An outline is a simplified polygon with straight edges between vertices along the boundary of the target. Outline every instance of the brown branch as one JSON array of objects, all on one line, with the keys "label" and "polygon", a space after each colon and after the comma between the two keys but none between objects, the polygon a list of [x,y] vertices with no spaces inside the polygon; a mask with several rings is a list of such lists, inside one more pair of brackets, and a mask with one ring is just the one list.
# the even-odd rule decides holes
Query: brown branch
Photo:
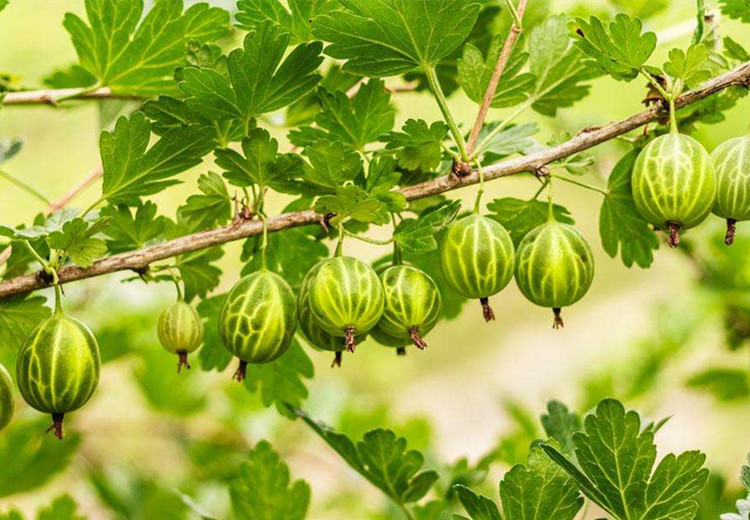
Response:
[{"label": "brown branch", "polygon": [[[467,144],[467,152],[470,157],[473,155],[474,149],[480,132],[489,110],[504,69],[511,55],[518,37],[522,31],[522,27],[513,23],[504,44],[486,91]],[[517,9],[518,19],[522,21],[526,7],[527,0],[520,0]]]},{"label": "brown branch", "polygon": [[[155,246],[111,256],[97,261],[89,268],[70,266],[62,268],[58,273],[61,282],[65,283],[119,271],[144,269],[152,263],[178,255],[257,235],[262,232],[262,224],[258,221],[245,221],[237,224],[184,236]],[[658,105],[625,119],[599,127],[585,129],[568,141],[530,155],[508,159],[484,168],[486,180],[527,172],[534,172],[549,163],[583,151],[664,117],[663,108]],[[675,99],[675,106],[679,108],[693,103],[729,87],[739,85],[750,87],[750,61],[737,68],[709,81],[699,89],[687,92]],[[423,183],[403,188],[401,192],[410,201],[479,183],[478,173],[474,170],[468,176],[458,179],[453,175],[442,176]],[[319,223],[322,217],[310,209],[301,212],[286,213],[268,219],[268,231],[273,232],[295,227]],[[49,286],[49,282],[43,280],[36,274],[28,274],[0,283],[0,298],[23,294]]]},{"label": "brown branch", "polygon": [[39,105],[37,104],[57,106],[61,101],[68,100],[90,100],[113,99],[142,99],[138,96],[114,94],[107,86],[93,90],[89,90],[80,88],[56,89],[12,92],[7,93],[2,100],[2,105]]}]

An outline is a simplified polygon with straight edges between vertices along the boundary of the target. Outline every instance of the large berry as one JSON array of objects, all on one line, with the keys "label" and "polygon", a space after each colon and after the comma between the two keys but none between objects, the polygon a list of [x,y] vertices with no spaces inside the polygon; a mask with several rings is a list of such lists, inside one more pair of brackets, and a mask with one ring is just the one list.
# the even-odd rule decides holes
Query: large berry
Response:
[{"label": "large berry", "polygon": [[385,295],[383,314],[378,323],[378,327],[387,334],[396,338],[410,338],[417,347],[421,349],[426,347],[423,337],[432,330],[438,321],[442,308],[442,303],[439,289],[431,277],[423,271],[414,267],[405,265],[391,266],[380,275]]},{"label": "large berry", "polygon": [[725,244],[732,245],[734,238],[736,221],[750,220],[750,136],[744,136],[726,141],[717,147],[711,155],[716,174],[717,184],[716,199],[713,208],[713,213],[727,220],[727,232],[725,238]]},{"label": "large berry", "polygon": [[371,267],[355,258],[341,256],[327,260],[320,266],[309,287],[309,301],[311,310],[316,323],[327,333],[337,337],[344,337],[346,347],[352,352],[356,345],[355,336],[367,333],[378,321],[382,315],[384,303],[383,288],[377,275]]},{"label": "large berry", "polygon": [[235,377],[239,382],[244,378],[247,363],[264,363],[273,361],[286,352],[290,345],[296,326],[297,318],[296,301],[292,290],[286,281],[277,274],[266,271],[258,271],[243,278],[232,288],[221,310],[219,318],[219,331],[224,344],[228,350],[241,360]]},{"label": "large berry", "polygon": [[513,276],[514,248],[510,235],[502,225],[491,219],[478,214],[472,214],[453,223],[448,229],[440,247],[442,271],[447,281],[455,290],[467,298],[480,299],[483,308],[485,320],[489,321],[495,318],[487,299],[505,288]]},{"label": "large berry", "polygon": [[201,319],[194,307],[182,301],[178,301],[164,310],[160,316],[158,326],[158,337],[165,350],[178,355],[178,373],[183,366],[189,369],[188,354],[193,352],[201,345],[204,335],[204,327]]},{"label": "large berry", "polygon": [[679,230],[694,227],[703,221],[711,211],[716,195],[716,176],[709,155],[701,144],[689,136],[678,134],[668,134],[659,137],[650,142],[637,157],[632,174],[632,192],[634,201],[642,216],[653,224],[670,232],[670,245],[675,248],[679,243]]},{"label": "large berry", "polygon": [[554,328],[564,325],[560,313],[561,308],[572,305],[583,297],[591,286],[594,273],[594,264],[590,246],[583,236],[573,226],[551,221],[534,229],[527,234],[519,245],[516,255],[515,277],[519,288],[526,298],[540,306],[552,308],[555,315]]},{"label": "large berry", "polygon": [[10,375],[2,364],[0,364],[0,432],[4,429],[10,421],[12,417],[14,409],[13,384]]},{"label": "large berry", "polygon": [[31,334],[20,351],[16,367],[18,388],[25,401],[33,408],[52,415],[55,435],[60,439],[63,435],[62,426],[64,415],[80,408],[87,403],[94,393],[98,384],[100,372],[100,353],[96,339],[86,325],[57,311],[53,316],[40,324]]}]

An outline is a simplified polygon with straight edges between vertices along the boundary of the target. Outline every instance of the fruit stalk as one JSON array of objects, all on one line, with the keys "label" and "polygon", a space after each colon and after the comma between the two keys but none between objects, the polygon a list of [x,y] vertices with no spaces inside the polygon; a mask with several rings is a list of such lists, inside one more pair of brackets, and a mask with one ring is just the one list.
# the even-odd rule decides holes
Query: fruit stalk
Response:
[{"label": "fruit stalk", "polygon": [[726,221],[726,232],[724,242],[727,245],[731,245],[734,243],[736,231],[736,226],[737,220],[729,218]]}]

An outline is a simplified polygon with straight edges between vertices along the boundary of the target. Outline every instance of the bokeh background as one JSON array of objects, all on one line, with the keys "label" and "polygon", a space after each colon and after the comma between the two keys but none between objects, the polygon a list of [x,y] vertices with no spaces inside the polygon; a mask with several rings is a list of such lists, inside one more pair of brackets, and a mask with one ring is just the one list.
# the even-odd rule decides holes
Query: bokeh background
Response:
[{"label": "bokeh background", "polygon": [[[471,462],[496,449],[486,488],[495,497],[497,480],[510,463],[522,460],[529,441],[539,434],[538,417],[549,399],[560,399],[583,413],[606,395],[619,398],[651,419],[672,418],[657,436],[660,452],[699,449],[708,455],[708,466],[727,479],[731,496],[737,470],[750,446],[750,348],[727,349],[724,317],[727,295],[705,284],[705,265],[683,253],[661,246],[650,269],[628,268],[603,253],[598,236],[599,194],[563,184],[556,188],[556,202],[567,206],[594,249],[597,276],[587,297],[565,312],[565,329],[552,331],[550,312],[526,302],[513,284],[492,300],[498,321],[485,325],[476,303],[468,303],[459,319],[439,324],[428,337],[429,349],[397,358],[394,351],[368,342],[345,360],[343,369],[331,370],[329,353],[310,352],[316,366],[306,410],[356,437],[375,427],[390,427],[428,454],[428,465],[448,464],[466,456]],[[208,511],[225,518],[227,498],[223,480],[233,473],[249,448],[260,439],[269,439],[289,463],[294,477],[308,479],[314,491],[310,519],[397,518],[381,497],[302,424],[288,420],[231,381],[231,371],[173,375],[174,360],[160,349],[156,335],[157,314],[174,296],[170,285],[121,284],[121,276],[110,275],[67,287],[68,312],[92,325],[104,352],[134,352],[105,365],[99,391],[88,407],[70,417],[69,430],[80,434],[80,445],[71,465],[43,487],[0,500],[0,512],[11,505],[31,513],[63,491],[72,494],[91,518],[195,518],[171,490],[189,491]],[[0,138],[22,137],[23,151],[3,167],[55,200],[98,165],[98,137],[107,115],[91,102],[65,109],[45,107],[6,107],[0,115]],[[25,87],[39,86],[44,75],[75,60],[74,50],[61,24],[65,12],[83,13],[82,0],[14,0],[0,18],[0,70],[17,74]],[[628,116],[642,108],[643,82],[619,83],[607,78],[594,81],[590,98],[552,119],[527,113],[523,120],[537,120],[542,128],[539,139]],[[750,230],[742,226],[732,256],[712,245],[723,224],[711,216],[710,223],[687,236],[728,276],[736,276],[739,302],[748,269]],[[673,0],[647,25],[677,45],[688,45],[693,1]],[[696,136],[708,148],[747,131],[750,99],[743,99],[720,124],[699,126]],[[0,220],[9,223],[29,222],[42,209],[37,200],[0,179]],[[408,118],[439,119],[438,109],[430,96],[408,92],[392,97],[399,110],[396,127]],[[170,216],[194,189],[199,173],[213,168],[208,163],[181,176],[184,183],[156,196],[161,212]],[[601,187],[626,146],[615,141],[594,149],[597,161],[584,178]],[[503,196],[530,197],[538,186],[531,178],[497,180],[487,186],[486,200]],[[225,271],[219,291],[230,287],[239,276],[241,243],[229,244],[219,266]],[[612,10],[614,1],[552,1],[552,12],[583,13]],[[459,92],[450,98],[450,105],[460,122],[470,126],[477,108]],[[747,46],[750,42],[746,26],[722,19],[719,30]],[[372,260],[388,251],[352,241],[345,246],[349,254]],[[94,185],[74,203],[84,207],[98,197],[99,185]],[[718,366],[729,373],[698,382],[695,375]],[[122,504],[119,515],[106,505],[107,489]],[[269,201],[271,214],[280,210],[289,200],[279,196]],[[476,192],[471,188],[451,194],[469,203]],[[662,63],[670,46],[660,44],[653,61]],[[20,417],[38,416],[19,401]],[[275,136],[285,143],[285,128],[269,127]],[[374,232],[387,237],[387,228]]]}]

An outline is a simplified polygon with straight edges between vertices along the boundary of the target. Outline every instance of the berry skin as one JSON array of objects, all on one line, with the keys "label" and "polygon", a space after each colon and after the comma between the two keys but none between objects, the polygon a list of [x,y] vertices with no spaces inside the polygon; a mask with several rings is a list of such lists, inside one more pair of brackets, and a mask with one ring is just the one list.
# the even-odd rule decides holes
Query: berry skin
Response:
[{"label": "berry skin", "polygon": [[0,363],[0,432],[7,426],[11,419],[14,411],[13,383],[10,375],[3,365]]},{"label": "berry skin", "polygon": [[720,145],[712,152],[711,157],[717,180],[717,191],[716,198],[713,208],[713,213],[727,221],[727,231],[724,242],[728,245],[733,244],[735,233],[735,226],[737,221],[750,220],[750,136],[745,136],[728,140]]},{"label": "berry skin", "polygon": [[710,213],[716,197],[716,177],[710,156],[699,142],[689,136],[678,134],[669,134],[658,137],[647,144],[638,156],[633,169],[631,182],[633,198],[637,208],[644,218],[656,226],[669,231],[669,244],[673,247],[679,245],[679,231],[699,225]]},{"label": "berry skin", "polygon": [[244,378],[247,363],[266,363],[275,360],[288,350],[296,327],[297,319],[297,306],[293,292],[286,281],[277,274],[266,271],[258,271],[242,278],[231,290],[221,310],[219,318],[219,332],[226,348],[241,361],[234,378],[241,382]]},{"label": "berry skin", "polygon": [[345,338],[346,349],[353,352],[357,344],[355,336],[365,334],[376,324],[382,315],[384,304],[383,288],[377,275],[371,267],[357,259],[352,257],[339,256],[326,261],[320,266],[309,287],[309,302],[313,317],[318,326],[331,335]]},{"label": "berry skin", "polygon": [[412,338],[405,339],[392,336],[383,331],[379,324],[378,324],[370,330],[369,334],[371,338],[381,345],[387,347],[396,348],[397,355],[402,356],[406,355],[406,346],[412,343]]},{"label": "berry skin", "polygon": [[38,411],[51,414],[53,418],[53,424],[48,431],[52,430],[60,440],[63,436],[63,419],[65,414],[77,410],[87,403],[97,389],[100,373],[100,353],[96,339],[86,325],[57,311],[53,316],[41,323],[31,334],[20,351],[16,365],[18,388],[25,401]]},{"label": "berry skin", "polygon": [[190,369],[190,365],[188,361],[188,354],[194,352],[201,345],[204,335],[204,327],[201,319],[194,307],[182,301],[178,301],[163,311],[160,316],[157,330],[160,342],[164,349],[179,356],[178,369],[178,374],[183,367]]},{"label": "berry skin", "polygon": [[442,303],[439,289],[431,277],[423,271],[414,267],[406,265],[391,266],[381,274],[381,281],[384,289],[385,299],[384,311],[378,325],[382,332],[395,338],[410,339],[418,348],[423,349],[427,346],[422,338],[433,329],[439,319],[442,308]]},{"label": "berry skin", "polygon": [[583,297],[591,286],[594,273],[594,263],[590,246],[583,236],[571,225],[551,221],[534,229],[527,234],[519,245],[516,255],[515,277],[519,288],[526,298],[537,305],[552,308],[555,314],[554,329],[564,325],[560,314],[561,308],[572,305]]},{"label": "berry skin", "polygon": [[513,276],[514,256],[514,247],[509,234],[501,224],[487,217],[477,214],[471,214],[453,223],[448,229],[440,246],[441,264],[443,273],[448,283],[458,292],[467,298],[480,299],[486,321],[495,320],[494,314],[487,299],[507,286]]}]

